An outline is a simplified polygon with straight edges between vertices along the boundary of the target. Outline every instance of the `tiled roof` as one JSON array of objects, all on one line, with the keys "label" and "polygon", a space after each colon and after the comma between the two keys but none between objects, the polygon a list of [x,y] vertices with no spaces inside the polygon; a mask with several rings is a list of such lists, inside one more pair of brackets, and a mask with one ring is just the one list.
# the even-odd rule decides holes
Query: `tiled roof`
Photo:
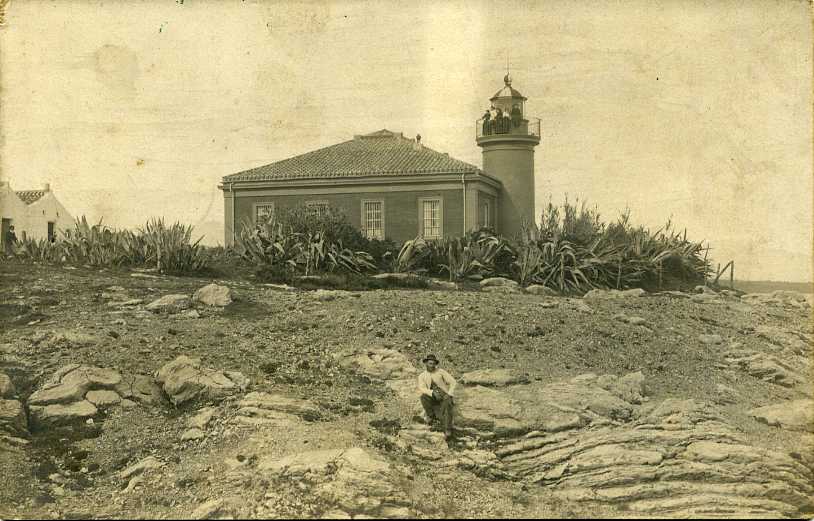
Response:
[{"label": "tiled roof", "polygon": [[18,197],[25,203],[29,205],[37,201],[44,196],[47,192],[43,190],[25,190],[23,191],[15,191]]},{"label": "tiled roof", "polygon": [[444,153],[440,153],[405,137],[400,133],[395,133],[384,129],[373,133],[354,137],[354,139],[263,166],[223,177],[225,182],[289,179],[357,177],[372,175],[389,175],[451,173],[480,173],[478,167],[450,157]]}]

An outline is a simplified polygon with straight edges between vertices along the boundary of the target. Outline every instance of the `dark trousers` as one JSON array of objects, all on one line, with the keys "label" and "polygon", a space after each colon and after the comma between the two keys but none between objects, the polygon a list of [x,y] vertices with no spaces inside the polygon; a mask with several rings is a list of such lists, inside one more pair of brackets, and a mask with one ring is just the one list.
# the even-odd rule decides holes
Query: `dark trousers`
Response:
[{"label": "dark trousers", "polygon": [[442,426],[445,432],[451,432],[453,425],[453,409],[454,403],[452,397],[440,390],[436,390],[433,397],[424,394],[420,395],[421,403],[428,418],[440,420]]}]

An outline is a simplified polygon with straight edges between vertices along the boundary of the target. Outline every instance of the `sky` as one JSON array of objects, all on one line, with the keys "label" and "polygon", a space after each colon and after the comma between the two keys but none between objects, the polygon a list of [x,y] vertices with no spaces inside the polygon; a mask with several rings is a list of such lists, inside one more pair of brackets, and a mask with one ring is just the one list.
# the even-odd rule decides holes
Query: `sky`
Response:
[{"label": "sky", "polygon": [[127,1],[11,0],[0,33],[0,177],[19,190],[49,184],[70,213],[118,227],[136,227],[155,215],[192,224],[210,245],[223,241],[223,197],[217,186],[221,177],[385,128],[412,137],[420,133],[426,146],[479,166],[482,153],[475,143],[475,122],[501,85],[508,61],[514,87],[527,96],[526,113],[542,119],[542,141],[534,155],[537,210],[549,201],[584,200],[610,220],[629,207],[632,221],[657,229],[669,219],[693,239],[710,241],[712,258],[724,264],[735,259],[736,279],[812,281],[812,28],[810,6],[804,1],[588,1],[348,2],[344,1],[282,2],[199,0]]}]

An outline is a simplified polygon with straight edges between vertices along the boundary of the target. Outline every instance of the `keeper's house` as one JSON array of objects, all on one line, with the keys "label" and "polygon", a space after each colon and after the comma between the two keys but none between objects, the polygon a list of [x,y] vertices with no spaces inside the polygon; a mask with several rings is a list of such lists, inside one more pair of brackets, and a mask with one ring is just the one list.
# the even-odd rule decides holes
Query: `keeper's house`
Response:
[{"label": "keeper's house", "polygon": [[431,149],[423,144],[420,137],[406,138],[401,133],[384,130],[357,136],[350,140],[277,162],[224,177],[219,187],[223,191],[225,200],[225,245],[232,245],[244,223],[254,223],[282,209],[306,206],[319,213],[330,207],[340,209],[369,238],[393,240],[398,243],[420,236],[429,239],[457,236],[481,227],[489,227],[507,235],[519,232],[522,219],[532,220],[534,210],[534,182],[533,149],[539,142],[539,120],[530,121],[523,116],[524,97],[511,87],[511,81],[507,74],[504,88],[491,98],[493,115],[489,110],[476,124],[476,143],[483,148],[484,169],[480,168]]},{"label": "keeper's house", "polygon": [[51,190],[50,185],[46,183],[41,190],[30,190],[14,191],[7,182],[0,182],[0,253],[6,250],[6,240],[9,229],[13,226],[18,239],[26,238],[55,240],[59,231],[72,228],[73,224],[73,218],[59,201]]}]

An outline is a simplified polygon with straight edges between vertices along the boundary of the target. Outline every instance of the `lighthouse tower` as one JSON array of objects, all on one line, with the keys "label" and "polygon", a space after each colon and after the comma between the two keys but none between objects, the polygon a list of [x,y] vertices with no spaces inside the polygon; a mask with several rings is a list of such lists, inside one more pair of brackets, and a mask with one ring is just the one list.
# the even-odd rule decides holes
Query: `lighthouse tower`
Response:
[{"label": "lighthouse tower", "polygon": [[525,112],[525,97],[512,87],[509,73],[504,78],[504,87],[491,98],[492,110],[488,111],[476,124],[476,143],[482,148],[484,172],[502,181],[503,189],[498,206],[497,229],[503,236],[512,237],[522,231],[522,222],[534,223],[535,216],[534,147],[540,143],[540,119],[528,117]]}]

